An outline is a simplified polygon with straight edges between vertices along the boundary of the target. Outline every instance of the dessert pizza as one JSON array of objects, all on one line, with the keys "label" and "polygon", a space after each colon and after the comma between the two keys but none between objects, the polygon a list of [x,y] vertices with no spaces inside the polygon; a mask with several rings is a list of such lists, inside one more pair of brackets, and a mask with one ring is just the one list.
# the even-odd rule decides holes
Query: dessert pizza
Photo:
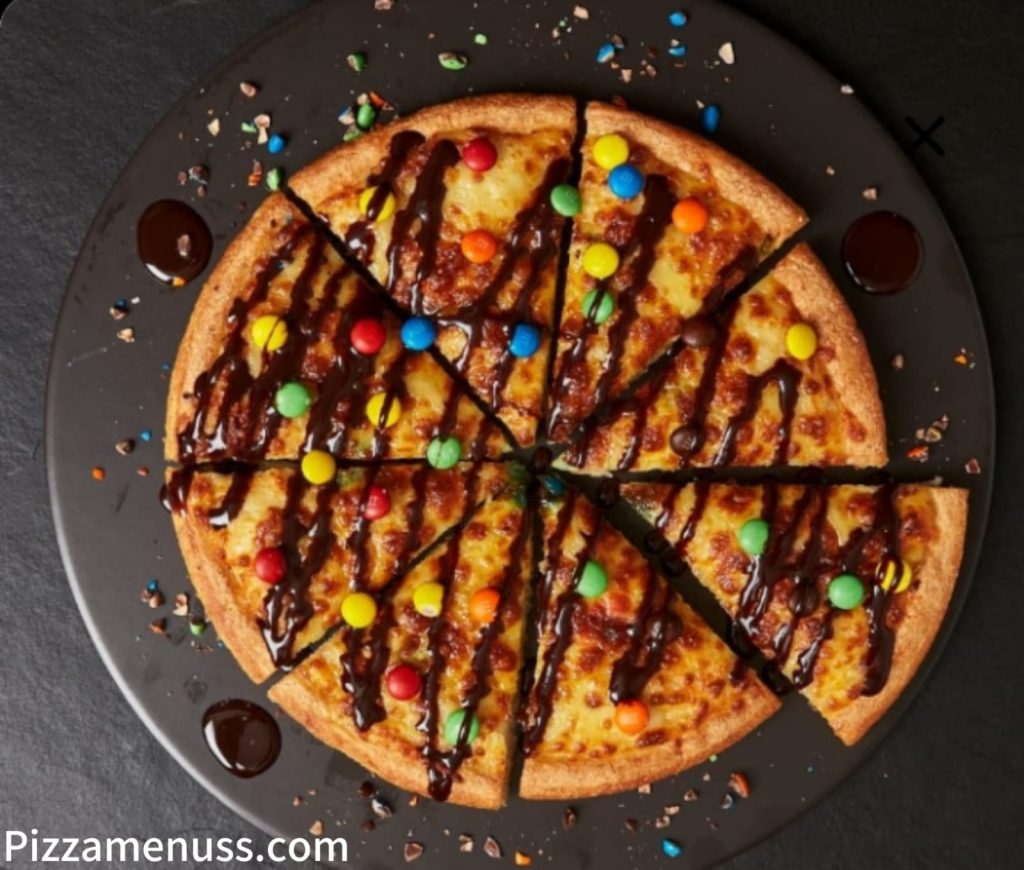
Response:
[{"label": "dessert pizza", "polygon": [[[269,695],[312,733],[395,784],[430,797],[487,808],[503,804],[517,753],[524,757],[518,793],[527,798],[577,798],[625,789],[684,769],[740,740],[781,706],[771,687],[794,684],[847,744],[856,741],[891,706],[917,670],[941,623],[957,575],[966,518],[966,493],[934,485],[828,485],[771,483],[770,470],[780,465],[882,467],[887,460],[884,416],[865,342],[840,292],[809,248],[798,244],[764,264],[806,220],[802,210],[753,170],[699,137],[618,107],[590,103],[577,136],[577,104],[565,97],[494,95],[429,108],[332,150],[267,199],[216,265],[198,299],[172,374],[167,415],[165,500],[196,589],[226,645],[253,681],[276,677]],[[631,506],[659,530],[649,541],[675,546],[679,566],[710,588],[735,624],[730,637],[720,637],[618,527]],[[581,495],[579,474],[599,478],[636,471],[618,481],[625,503],[610,511]],[[712,481],[681,486],[665,475],[696,466]],[[737,466],[765,468],[762,481],[727,483]]]},{"label": "dessert pizza", "polygon": [[732,616],[738,641],[751,641],[808,699],[847,745],[856,742],[895,701],[926,655],[944,615],[959,571],[967,512],[966,490],[919,485],[837,486],[694,484],[687,486],[633,483],[625,485],[623,496],[655,524]]}]

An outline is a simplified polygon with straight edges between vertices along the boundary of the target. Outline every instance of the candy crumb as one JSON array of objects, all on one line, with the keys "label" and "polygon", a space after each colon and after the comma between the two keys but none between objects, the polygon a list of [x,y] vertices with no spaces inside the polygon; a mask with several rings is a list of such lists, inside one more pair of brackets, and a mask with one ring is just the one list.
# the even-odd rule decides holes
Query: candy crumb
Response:
[{"label": "candy crumb", "polygon": [[646,783],[640,785],[637,790],[639,794],[646,795],[651,794],[652,788],[651,783]]},{"label": "candy crumb", "polygon": [[850,95],[854,94],[854,89],[851,85],[847,84],[840,84],[840,93],[844,95]]},{"label": "candy crumb", "polygon": [[699,799],[699,793],[695,788],[690,788],[686,790],[683,796],[684,802],[693,802]]},{"label": "candy crumb", "polygon": [[741,772],[734,772],[730,774],[728,785],[729,789],[738,797],[742,799],[749,797],[750,793],[750,786],[747,777]]},{"label": "candy crumb", "polygon": [[905,356],[901,353],[896,353],[889,359],[890,366],[893,370],[898,371],[902,370],[905,365]]},{"label": "candy crumb", "polygon": [[469,853],[473,852],[475,844],[474,839],[470,834],[464,833],[459,835],[458,839],[459,847],[459,851],[465,853]]},{"label": "candy crumb", "polygon": [[730,42],[725,42],[719,47],[718,55],[722,62],[728,65],[732,65],[735,61],[735,54],[733,44]]},{"label": "candy crumb", "polygon": [[420,858],[424,852],[424,848],[423,844],[413,841],[405,843],[403,850],[403,857],[406,862],[410,863]]},{"label": "candy crumb", "polygon": [[574,828],[577,820],[577,811],[572,807],[566,807],[563,812],[562,819],[562,824],[563,830],[568,831]]},{"label": "candy crumb", "polygon": [[486,855],[489,857],[497,859],[503,857],[503,852],[501,847],[497,840],[492,836],[488,836],[485,841],[483,849]]},{"label": "candy crumb", "polygon": [[219,118],[213,118],[207,125],[207,129],[211,136],[215,136],[219,135],[220,129],[220,122]]},{"label": "candy crumb", "polygon": [[867,201],[877,201],[879,194],[879,190],[877,186],[866,187],[862,192],[862,198]]},{"label": "candy crumb", "polygon": [[590,14],[587,7],[580,5],[576,5],[573,10],[574,17],[581,20],[589,20]]},{"label": "candy crumb", "polygon": [[981,473],[981,463],[975,458],[971,458],[965,465],[964,467],[967,474],[976,475]]},{"label": "candy crumb", "polygon": [[91,470],[91,475],[94,480],[101,481],[105,479],[106,475],[105,469],[101,466],[94,466]]},{"label": "candy crumb", "polygon": [[254,83],[246,81],[242,81],[239,86],[241,93],[248,98],[254,98],[259,92],[259,86]]},{"label": "candy crumb", "polygon": [[532,857],[528,854],[517,850],[514,855],[514,861],[516,866],[530,866],[532,863]]},{"label": "candy crumb", "polygon": [[309,829],[309,833],[314,836],[319,836],[323,834],[324,830],[324,823],[320,820],[315,820],[312,824]]}]

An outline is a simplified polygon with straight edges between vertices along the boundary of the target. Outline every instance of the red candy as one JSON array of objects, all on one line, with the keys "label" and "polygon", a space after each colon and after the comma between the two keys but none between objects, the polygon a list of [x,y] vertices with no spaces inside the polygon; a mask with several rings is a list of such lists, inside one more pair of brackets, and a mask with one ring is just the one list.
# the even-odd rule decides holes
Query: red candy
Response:
[{"label": "red candy", "polygon": [[379,320],[371,318],[366,318],[358,321],[353,325],[350,335],[352,344],[358,352],[364,355],[372,355],[377,353],[384,345],[386,338],[386,333],[383,323]]},{"label": "red candy", "polygon": [[462,149],[461,154],[462,159],[471,170],[484,172],[493,167],[497,159],[497,149],[491,141],[484,137],[478,137],[465,144]]},{"label": "red candy", "polygon": [[268,547],[260,550],[254,561],[254,569],[258,578],[264,582],[272,585],[281,581],[285,576],[287,569],[287,562],[284,552],[278,548]]},{"label": "red candy", "polygon": [[364,509],[364,516],[367,520],[374,521],[386,515],[390,509],[390,498],[387,491],[382,487],[376,485],[372,485],[369,490]]},{"label": "red candy", "polygon": [[416,669],[407,664],[400,664],[391,669],[386,676],[386,687],[390,695],[397,700],[405,701],[416,697],[420,692],[422,684],[421,676]]}]

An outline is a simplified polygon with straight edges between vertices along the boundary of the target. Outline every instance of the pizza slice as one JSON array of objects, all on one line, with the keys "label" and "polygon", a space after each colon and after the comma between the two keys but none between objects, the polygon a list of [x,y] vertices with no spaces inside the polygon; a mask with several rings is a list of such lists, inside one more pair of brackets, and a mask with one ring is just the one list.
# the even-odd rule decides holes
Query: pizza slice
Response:
[{"label": "pizza slice", "polygon": [[395,577],[373,594],[372,621],[364,618],[342,630],[270,690],[270,698],[321,739],[395,785],[443,801],[494,809],[505,802],[521,660],[522,619],[533,560],[533,522],[520,488],[513,487],[503,495],[486,503],[463,527],[441,542],[410,572]]},{"label": "pizza slice", "polygon": [[932,643],[945,614],[959,570],[965,534],[967,491],[926,485],[838,486],[695,484],[680,486],[636,483],[623,486],[623,497],[660,530],[733,618],[737,641],[754,644],[823,716],[842,741],[851,746],[888,710],[915,674]]},{"label": "pizza slice", "polygon": [[524,763],[520,792],[526,798],[568,799],[620,791],[676,773],[731,745],[775,712],[780,704],[645,559],[585,498],[572,491],[561,500],[547,503],[543,510],[545,558],[535,600],[538,646],[537,663],[522,716]]},{"label": "pizza slice", "polygon": [[259,207],[241,234],[231,244],[201,292],[179,349],[171,380],[166,422],[166,458],[186,463],[227,460],[253,462],[266,459],[297,458],[316,450],[341,459],[428,457],[432,443],[447,445],[446,454],[472,458],[501,456],[507,446],[498,431],[429,354],[407,349],[400,339],[401,322],[386,308],[385,301],[345,264],[327,240],[282,194],[273,194]]},{"label": "pizza slice", "polygon": [[342,603],[351,588],[377,589],[447,530],[462,521],[481,502],[500,491],[507,484],[507,469],[498,463],[461,464],[446,471],[425,465],[399,464],[343,469],[321,484],[311,483],[301,471],[290,467],[242,468],[227,472],[188,467],[168,472],[164,494],[192,582],[219,635],[251,679],[262,682],[276,669],[290,667],[342,617]]},{"label": "pizza slice", "polygon": [[616,397],[681,335],[706,336],[706,321],[748,272],[807,220],[802,210],[766,180],[740,161],[699,137],[625,109],[593,102],[587,108],[580,193],[583,205],[574,225],[547,421],[547,435],[553,442],[565,442],[591,413]]},{"label": "pizza slice", "polygon": [[634,393],[614,404],[604,420],[584,426],[581,436],[560,459],[561,466],[598,475],[622,471],[674,470],[688,466],[759,466],[793,464],[812,466],[883,466],[887,461],[884,415],[870,358],[852,315],[824,267],[806,245],[799,245],[766,277],[714,317],[704,320],[699,336],[693,320],[683,330],[690,342]]},{"label": "pizza slice", "polygon": [[411,317],[406,329],[419,346],[435,344],[523,445],[532,444],[538,427],[553,331],[557,273],[565,217],[578,209],[578,196],[569,183],[572,167],[571,150],[576,128],[575,101],[564,97],[500,94],[461,100],[422,111],[339,147],[296,175],[289,185],[369,269],[375,278]]}]

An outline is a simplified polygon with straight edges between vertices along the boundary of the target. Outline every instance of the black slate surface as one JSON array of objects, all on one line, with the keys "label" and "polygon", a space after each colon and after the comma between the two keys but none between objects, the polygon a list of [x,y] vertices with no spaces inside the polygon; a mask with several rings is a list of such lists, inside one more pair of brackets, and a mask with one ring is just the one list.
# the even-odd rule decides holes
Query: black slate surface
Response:
[{"label": "black slate surface", "polygon": [[[0,416],[0,637],[5,659],[0,678],[0,821],[5,829],[37,829],[52,835],[167,836],[189,832],[262,838],[195,784],[154,741],[117,692],[88,639],[64,579],[47,506],[41,449],[43,383],[49,339],[64,282],[89,221],[121,165],[174,99],[234,47],[304,3],[268,0],[149,2],[138,0],[20,0],[5,13],[0,31],[0,189],[6,260],[0,283],[0,374],[4,388]],[[923,142],[914,158],[945,208],[966,255],[986,317],[999,391],[1000,471],[985,557],[955,636],[913,709],[872,760],[832,796],[778,836],[734,862],[736,867],[815,866],[1015,866],[1024,848],[1021,826],[1023,753],[1015,733],[1023,711],[1015,613],[1024,605],[1024,588],[1016,570],[1021,544],[1016,533],[1021,457],[1016,443],[1024,412],[1014,391],[1021,306],[1015,301],[1024,272],[1024,208],[1016,182],[1022,119],[1011,114],[1024,98],[1024,66],[1014,44],[1024,22],[1024,9],[1009,0],[979,4],[909,2],[869,14],[861,3],[762,2],[736,4],[789,36],[850,83],[901,141],[913,142],[908,114],[926,129],[941,115],[945,120],[934,133],[944,155]]]}]

